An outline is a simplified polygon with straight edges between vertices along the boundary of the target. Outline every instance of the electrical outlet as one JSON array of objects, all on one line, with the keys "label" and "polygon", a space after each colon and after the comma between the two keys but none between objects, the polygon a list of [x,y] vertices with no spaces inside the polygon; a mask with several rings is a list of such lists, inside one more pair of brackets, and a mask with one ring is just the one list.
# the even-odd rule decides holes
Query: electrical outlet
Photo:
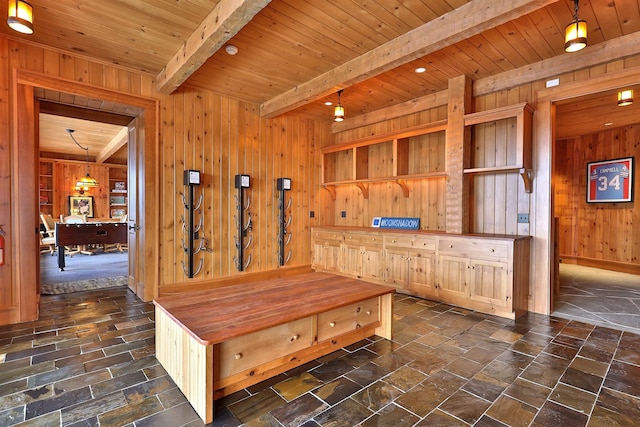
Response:
[{"label": "electrical outlet", "polygon": [[341,216],[342,218],[346,218],[347,214],[346,211],[341,211]]},{"label": "electrical outlet", "polygon": [[529,223],[529,214],[527,213],[519,213],[517,217],[517,222],[520,223]]},{"label": "electrical outlet", "polygon": [[314,218],[315,217],[315,213],[314,211],[310,211],[309,216],[310,218]]}]

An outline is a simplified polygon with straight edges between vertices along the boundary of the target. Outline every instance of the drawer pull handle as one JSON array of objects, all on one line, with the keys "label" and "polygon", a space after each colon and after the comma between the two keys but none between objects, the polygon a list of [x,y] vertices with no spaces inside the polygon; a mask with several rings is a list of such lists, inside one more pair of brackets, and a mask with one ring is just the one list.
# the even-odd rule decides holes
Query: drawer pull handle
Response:
[{"label": "drawer pull handle", "polygon": [[297,334],[295,335],[292,337],[291,337],[290,341],[293,342],[297,340],[300,336],[301,335]]},{"label": "drawer pull handle", "polygon": [[367,310],[366,313],[369,317],[372,313],[372,311],[371,310]]},{"label": "drawer pull handle", "polygon": [[495,249],[491,248],[493,249],[489,250],[493,253],[494,251],[495,253]]},{"label": "drawer pull handle", "polygon": [[334,327],[336,326],[336,322],[331,322],[330,321],[329,326],[333,328]]},{"label": "drawer pull handle", "polygon": [[453,248],[453,245],[451,244],[450,243],[449,248]]},{"label": "drawer pull handle", "polygon": [[237,354],[236,353],[234,357],[237,361],[238,360],[242,358],[242,353],[238,353]]},{"label": "drawer pull handle", "polygon": [[360,324],[356,324],[356,329],[362,328],[361,327],[361,325]]}]

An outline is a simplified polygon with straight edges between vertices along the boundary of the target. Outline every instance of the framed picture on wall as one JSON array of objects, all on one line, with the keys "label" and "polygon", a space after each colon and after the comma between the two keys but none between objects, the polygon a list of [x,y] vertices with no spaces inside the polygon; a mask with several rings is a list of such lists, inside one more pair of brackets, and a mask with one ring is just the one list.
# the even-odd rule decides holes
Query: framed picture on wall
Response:
[{"label": "framed picture on wall", "polygon": [[93,196],[70,196],[69,201],[69,209],[70,215],[85,215],[91,218],[94,216],[93,209]]},{"label": "framed picture on wall", "polygon": [[587,203],[606,202],[629,202],[633,201],[633,187],[634,157],[623,158],[596,162],[591,162],[587,164]]}]

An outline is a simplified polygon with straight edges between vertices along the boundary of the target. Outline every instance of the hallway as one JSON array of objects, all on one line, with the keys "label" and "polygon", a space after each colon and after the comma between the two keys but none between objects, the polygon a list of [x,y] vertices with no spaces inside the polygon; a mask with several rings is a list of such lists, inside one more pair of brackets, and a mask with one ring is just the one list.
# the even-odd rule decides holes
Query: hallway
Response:
[{"label": "hallway", "polygon": [[602,326],[633,332],[640,333],[640,276],[571,264],[560,264],[560,280],[561,288],[560,295],[556,296],[554,311],[552,315],[570,320],[576,320]]},{"label": "hallway", "polygon": [[[631,425],[640,423],[640,335],[547,316],[529,314],[515,322],[397,294],[394,309],[394,341],[373,337],[218,401],[215,425],[304,426],[503,426],[562,426]],[[155,358],[153,304],[144,303],[124,287],[103,290],[42,297],[40,321],[0,327],[0,425],[43,426],[199,426],[203,424]]]}]

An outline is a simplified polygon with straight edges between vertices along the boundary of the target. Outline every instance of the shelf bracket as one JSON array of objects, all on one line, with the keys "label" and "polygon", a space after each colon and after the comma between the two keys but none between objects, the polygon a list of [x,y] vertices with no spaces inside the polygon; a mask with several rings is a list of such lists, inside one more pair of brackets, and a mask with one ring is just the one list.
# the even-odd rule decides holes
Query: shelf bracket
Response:
[{"label": "shelf bracket", "polygon": [[518,171],[522,177],[526,193],[532,193],[532,173],[531,169],[522,168]]},{"label": "shelf bracket", "polygon": [[334,202],[336,199],[336,192],[335,185],[324,185],[323,188],[329,192],[331,196],[331,198]]},{"label": "shelf bracket", "polygon": [[396,182],[402,189],[404,197],[407,198],[409,197],[410,191],[409,187],[407,185],[406,180],[402,179],[397,179]]},{"label": "shelf bracket", "polygon": [[364,199],[368,199],[369,198],[368,185],[364,183],[357,183],[357,185],[360,189],[362,192]]}]

